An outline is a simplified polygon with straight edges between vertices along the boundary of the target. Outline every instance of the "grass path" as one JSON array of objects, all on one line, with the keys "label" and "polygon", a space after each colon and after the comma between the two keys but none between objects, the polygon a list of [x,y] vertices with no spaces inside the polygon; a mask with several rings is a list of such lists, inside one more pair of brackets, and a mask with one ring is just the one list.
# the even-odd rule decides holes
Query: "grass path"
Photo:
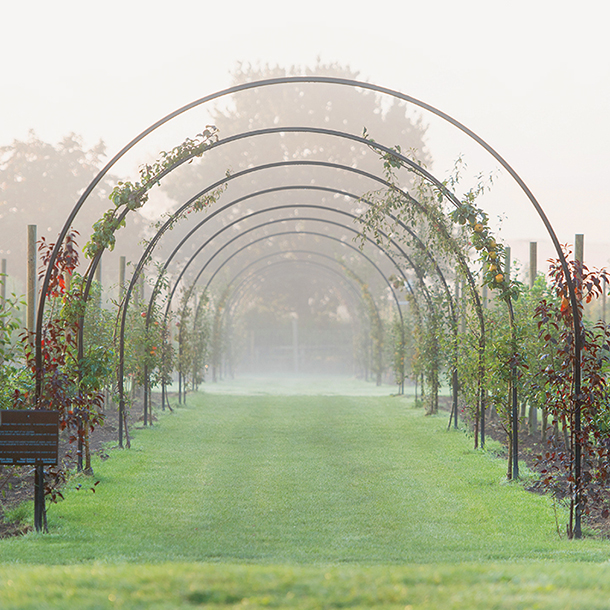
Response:
[{"label": "grass path", "polygon": [[[69,491],[67,501],[49,509],[50,533],[0,541],[0,608],[70,608],[69,599],[85,608],[174,608],[205,604],[224,608],[248,598],[252,607],[275,606],[319,607],[320,600],[335,599],[331,606],[369,607],[530,608],[607,608],[610,597],[610,544],[595,540],[572,542],[557,539],[551,502],[503,481],[505,464],[488,454],[472,451],[470,440],[459,432],[446,432],[446,418],[427,418],[401,397],[341,397],[197,395],[174,414],[163,415],[156,427],[138,432],[132,451],[111,450],[111,459],[95,464],[98,491]],[[57,604],[41,605],[42,591],[57,590]],[[565,603],[587,581],[587,593]],[[66,583],[72,583],[72,597],[66,597]],[[485,604],[497,598],[493,605],[477,605],[477,594]]]}]

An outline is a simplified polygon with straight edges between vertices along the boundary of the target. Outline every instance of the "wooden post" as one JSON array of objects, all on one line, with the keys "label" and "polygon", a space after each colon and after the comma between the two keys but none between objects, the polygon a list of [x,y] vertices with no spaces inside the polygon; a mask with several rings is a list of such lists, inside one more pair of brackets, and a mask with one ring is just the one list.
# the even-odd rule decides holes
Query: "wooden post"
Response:
[{"label": "wooden post", "polygon": [[[6,296],[7,268],[7,263],[6,259],[2,259],[0,269],[0,313],[5,309]],[[0,366],[3,364],[4,358],[2,353],[0,353]],[[0,324],[2,323],[0,319]]]},{"label": "wooden post", "polygon": [[606,321],[606,307],[607,287],[607,283],[605,277],[602,280],[602,320],[605,325]]},{"label": "wooden post", "polygon": [[[537,276],[537,242],[530,242],[529,276],[529,286],[532,290]],[[537,409],[534,405],[530,405],[529,408],[528,418],[529,432],[532,435],[536,433],[537,429]]]},{"label": "wooden post", "polygon": [[530,250],[529,273],[529,284],[530,288],[533,288],[537,275],[537,242],[530,242]]},{"label": "wooden post", "polygon": [[579,261],[582,264],[584,261],[584,234],[575,234],[575,260]]},{"label": "wooden post", "polygon": [[3,309],[6,298],[6,293],[7,271],[7,260],[2,258],[1,262],[1,266],[0,271],[2,283],[0,285],[0,291],[1,305]]}]

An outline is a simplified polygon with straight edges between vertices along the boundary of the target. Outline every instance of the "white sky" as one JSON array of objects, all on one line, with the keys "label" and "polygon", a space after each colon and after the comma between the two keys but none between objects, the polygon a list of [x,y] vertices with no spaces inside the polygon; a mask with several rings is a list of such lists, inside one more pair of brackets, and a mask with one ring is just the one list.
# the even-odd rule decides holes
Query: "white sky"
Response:
[{"label": "white sky", "polygon": [[[469,126],[502,154],[522,176],[546,210],[562,242],[573,242],[574,233],[585,233],[586,249],[596,265],[609,264],[610,255],[610,196],[606,182],[610,159],[610,37],[608,33],[609,3],[603,0],[514,0],[508,3],[490,0],[387,0],[383,2],[239,0],[220,2],[185,0],[108,0],[96,3],[71,0],[13,2],[3,1],[0,24],[0,146],[25,137],[30,128],[46,141],[56,141],[71,131],[84,136],[87,146],[103,138],[111,155],[152,122],[183,104],[229,85],[229,72],[239,60],[287,65],[336,60],[360,71],[362,79],[402,91],[432,104]],[[431,123],[428,142],[438,170],[448,165],[462,149],[461,141]],[[507,208],[506,237],[519,254],[518,240],[545,239],[542,228]]]}]

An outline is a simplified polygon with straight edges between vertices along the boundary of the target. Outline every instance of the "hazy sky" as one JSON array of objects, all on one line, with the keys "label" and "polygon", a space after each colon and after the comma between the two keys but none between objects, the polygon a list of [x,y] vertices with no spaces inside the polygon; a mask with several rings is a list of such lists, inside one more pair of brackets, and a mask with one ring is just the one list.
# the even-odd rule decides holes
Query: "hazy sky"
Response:
[{"label": "hazy sky", "polygon": [[[610,37],[607,32],[610,4],[602,0],[573,2],[538,0],[502,2],[467,0],[343,2],[333,0],[294,2],[264,0],[223,2],[176,0],[172,2],[117,0],[102,1],[3,2],[0,41],[3,60],[0,75],[0,146],[25,137],[31,128],[44,140],[56,141],[71,131],[83,135],[88,146],[103,138],[111,155],[152,122],[181,105],[229,85],[229,71],[240,61],[312,65],[317,57],[350,65],[366,80],[400,90],[440,108],[473,129],[501,153],[524,178],[550,216],[562,242],[573,241],[574,232],[584,232],[597,264],[607,264],[610,254],[598,246],[610,240],[610,195],[605,181],[610,163]],[[438,170],[449,163],[461,145],[431,124],[428,142]],[[526,240],[543,238],[542,230],[525,222],[519,236]],[[507,224],[507,237],[515,237],[519,216]]]}]

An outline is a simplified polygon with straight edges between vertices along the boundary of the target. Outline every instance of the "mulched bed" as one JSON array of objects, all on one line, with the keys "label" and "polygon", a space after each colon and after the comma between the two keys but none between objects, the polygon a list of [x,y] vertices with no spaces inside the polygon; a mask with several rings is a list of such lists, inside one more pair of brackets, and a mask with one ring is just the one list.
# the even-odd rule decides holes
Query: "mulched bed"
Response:
[{"label": "mulched bed", "polygon": [[[526,425],[520,425],[519,444],[519,462],[526,464],[531,471],[540,474],[542,467],[538,464],[538,457],[548,450],[548,446],[542,443],[539,435],[529,435]],[[589,505],[590,515],[583,515],[583,525],[591,529],[597,537],[610,539],[610,519],[602,516],[604,505]],[[486,436],[502,444],[505,451],[500,455],[508,460],[507,435],[499,420],[488,418],[486,422]],[[550,492],[541,482],[537,481],[525,488],[532,493],[545,494]],[[452,406],[451,397],[439,397],[439,408],[449,414]],[[566,496],[565,491],[557,490],[557,497]],[[459,415],[460,420],[464,420],[465,414],[461,411]],[[566,532],[561,530],[560,535],[565,536]]]}]

